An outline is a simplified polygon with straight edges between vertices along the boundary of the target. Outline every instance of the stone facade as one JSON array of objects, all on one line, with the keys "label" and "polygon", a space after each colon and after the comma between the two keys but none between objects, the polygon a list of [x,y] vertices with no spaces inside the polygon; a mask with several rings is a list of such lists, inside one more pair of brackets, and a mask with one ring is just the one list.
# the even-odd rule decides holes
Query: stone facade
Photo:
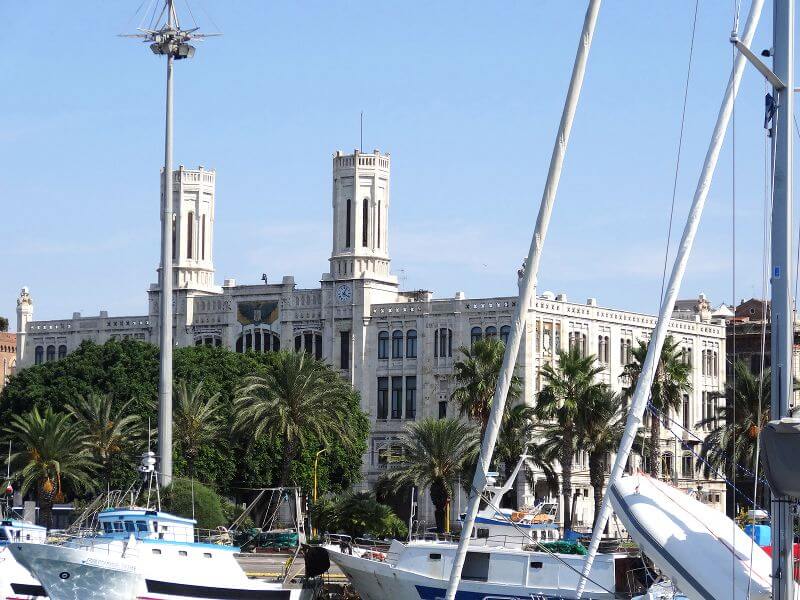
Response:
[{"label": "stone facade", "polygon": [[4,332],[0,332],[0,390],[1,392],[10,376],[14,373],[16,365],[17,345],[17,337],[15,333]]},{"label": "stone facade", "polygon": [[[176,232],[174,314],[176,346],[209,345],[260,352],[281,348],[307,351],[328,362],[360,391],[363,409],[371,416],[372,431],[363,465],[366,486],[374,483],[386,469],[386,455],[408,422],[427,417],[457,416],[448,400],[454,388],[453,367],[460,349],[481,336],[507,336],[517,296],[466,298],[462,292],[439,300],[430,291],[402,291],[389,267],[390,155],[372,152],[335,153],[332,168],[332,250],[327,271],[321,277],[319,288],[298,289],[292,276],[284,276],[279,284],[238,285],[228,278],[220,288],[214,282],[212,237],[215,205],[215,172],[203,169],[175,171]],[[592,298],[583,304],[545,291],[533,302],[516,364],[524,386],[523,402],[532,403],[541,384],[538,372],[542,365],[553,360],[557,350],[574,344],[599,358],[603,380],[619,391],[621,371],[636,341],[648,339],[656,320],[653,316],[602,307]],[[695,427],[707,394],[725,389],[725,326],[705,312],[697,315],[676,314],[669,327],[693,365],[693,389],[676,421],[687,425],[688,433],[671,426],[663,429],[668,471],[682,487],[711,491],[709,500],[724,504],[724,489],[719,481],[699,481],[685,462],[692,454],[681,449],[681,440],[696,450],[704,433]],[[158,341],[158,284],[149,286],[149,314],[137,316],[81,316],[51,321],[32,321],[33,303],[26,289],[18,299],[18,364],[24,366],[60,358],[87,339],[102,343],[110,339],[130,337],[154,343]],[[578,523],[590,524],[592,519],[587,457],[579,455],[573,482],[586,496],[578,505]],[[525,486],[523,502],[543,496],[543,481],[534,475],[532,485]],[[420,502],[421,518],[430,520],[429,502]],[[455,501],[454,514],[462,509],[463,495]],[[710,362],[701,370],[701,363],[708,355]]]}]

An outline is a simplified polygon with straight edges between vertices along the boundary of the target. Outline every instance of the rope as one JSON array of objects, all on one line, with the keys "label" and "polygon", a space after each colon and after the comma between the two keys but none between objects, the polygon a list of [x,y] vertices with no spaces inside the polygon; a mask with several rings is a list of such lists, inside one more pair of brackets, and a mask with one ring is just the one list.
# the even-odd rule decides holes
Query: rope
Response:
[{"label": "rope", "polygon": [[690,45],[686,75],[678,145],[675,165],[670,212],[662,275],[661,291],[660,295],[659,306],[663,302],[667,268],[674,214],[676,196],[681,157],[689,87],[695,39],[699,0],[696,0],[695,4]]}]

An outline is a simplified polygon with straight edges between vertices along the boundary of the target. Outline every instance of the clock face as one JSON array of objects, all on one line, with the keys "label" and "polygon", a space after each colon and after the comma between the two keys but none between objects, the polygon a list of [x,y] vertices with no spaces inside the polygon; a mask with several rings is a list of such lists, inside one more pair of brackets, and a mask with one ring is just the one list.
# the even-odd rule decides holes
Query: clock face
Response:
[{"label": "clock face", "polygon": [[352,298],[352,292],[351,287],[347,284],[342,284],[337,287],[336,293],[337,299],[341,302],[349,302]]}]

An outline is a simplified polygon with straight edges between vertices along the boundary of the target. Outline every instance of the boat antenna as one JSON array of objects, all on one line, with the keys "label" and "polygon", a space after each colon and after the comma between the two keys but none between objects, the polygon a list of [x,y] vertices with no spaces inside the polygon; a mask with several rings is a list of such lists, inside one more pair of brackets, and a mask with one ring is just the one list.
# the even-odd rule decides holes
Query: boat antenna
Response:
[{"label": "boat antenna", "polygon": [[[668,331],[671,317],[697,231],[730,120],[734,102],[744,70],[746,57],[743,51],[737,55],[727,86],[684,229],[659,315],[633,396],[624,433],[617,452],[607,488],[611,489],[622,476],[646,408],[657,365]],[[603,531],[611,513],[610,494],[606,493],[603,498],[600,510],[596,517],[591,540],[582,575],[577,586],[577,598],[581,598],[598,549]],[[744,29],[742,40],[732,40],[740,50],[744,47],[749,49],[765,0],[753,0]]]},{"label": "boat antenna", "polygon": [[480,502],[481,495],[486,485],[492,457],[504,414],[507,397],[528,313],[533,302],[542,250],[554,203],[582,85],[600,7],[602,0],[590,0],[588,5],[560,123],[555,142],[535,228],[519,287],[519,294],[492,403],[492,408],[482,442],[481,450],[471,486],[468,504],[446,594],[445,600],[455,599]]}]

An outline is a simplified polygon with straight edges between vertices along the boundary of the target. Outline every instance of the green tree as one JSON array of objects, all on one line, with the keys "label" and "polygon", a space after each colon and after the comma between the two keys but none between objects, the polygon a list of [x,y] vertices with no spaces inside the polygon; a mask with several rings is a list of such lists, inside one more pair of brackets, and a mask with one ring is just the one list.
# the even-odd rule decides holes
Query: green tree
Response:
[{"label": "green tree", "polygon": [[225,510],[226,501],[216,492],[211,488],[198,482],[180,478],[175,480],[162,492],[162,508],[171,513],[186,518],[196,518],[198,528],[211,530],[221,526],[229,525]]},{"label": "green tree", "polygon": [[[518,461],[523,452],[527,452],[527,464],[533,466],[542,471],[550,488],[556,491],[558,486],[558,478],[552,466],[552,460],[546,454],[542,445],[534,442],[537,424],[535,408],[520,404],[507,408],[498,437],[494,455],[495,462],[503,464],[507,482],[511,476]],[[504,505],[517,508],[518,504],[517,497],[518,481],[515,481],[513,487],[504,499]]]},{"label": "green tree", "polygon": [[325,363],[314,359],[306,353],[282,351],[275,354],[274,365],[262,376],[249,376],[237,392],[235,426],[238,432],[255,440],[263,436],[281,444],[283,453],[278,485],[282,487],[292,481],[292,466],[299,453],[306,448],[333,445],[353,446],[358,442],[348,426],[349,418],[346,409],[349,399],[353,394],[352,388]]},{"label": "green tree", "polygon": [[314,525],[318,530],[334,533],[342,533],[355,537],[368,535],[380,538],[402,538],[408,535],[407,527],[388,506],[377,501],[374,494],[370,492],[348,492],[334,499],[327,498],[321,499],[312,507],[310,516]]},{"label": "green tree", "polygon": [[[451,400],[457,404],[461,413],[480,425],[481,439],[485,431],[491,410],[492,401],[501,369],[505,350],[505,344],[495,336],[478,340],[469,347],[462,347],[458,350],[463,356],[462,360],[455,362],[454,367],[455,378],[458,385],[451,395]],[[511,383],[506,398],[507,402],[518,397],[521,390],[521,381],[517,375],[512,374]]]},{"label": "green tree", "polygon": [[65,408],[75,419],[84,434],[87,446],[98,464],[104,480],[105,488],[110,490],[112,483],[114,460],[118,457],[123,457],[131,461],[136,449],[141,446],[142,436],[141,420],[139,415],[129,413],[130,399],[115,409],[113,397],[108,394],[91,393],[87,396],[78,396],[75,402],[68,403]]},{"label": "green tree", "polygon": [[754,472],[758,436],[764,424],[770,420],[771,393],[771,372],[768,368],[759,376],[751,372],[745,362],[738,358],[734,364],[735,378],[728,378],[725,395],[726,401],[724,405],[720,406],[715,414],[701,421],[699,425],[705,428],[712,428],[701,446],[701,455],[707,462],[703,467],[704,474],[709,477],[711,470],[725,472],[730,478],[734,463]]},{"label": "green tree", "polygon": [[[682,406],[682,395],[691,391],[691,366],[685,359],[679,343],[670,335],[665,338],[650,393],[650,402],[658,415],[668,414],[671,410],[677,412]],[[640,340],[638,346],[632,350],[633,361],[625,366],[621,377],[630,384],[625,393],[630,397],[635,389],[647,354],[648,344]],[[661,419],[654,415],[650,417],[649,470],[652,476],[659,477],[661,464]]]},{"label": "green tree", "polygon": [[479,449],[477,433],[473,427],[455,419],[439,419],[427,418],[409,425],[390,457],[391,468],[386,476],[390,484],[398,490],[404,486],[413,485],[421,489],[428,489],[434,508],[437,530],[442,533],[445,529],[446,508],[452,497],[454,489],[465,470],[465,466],[471,464]]},{"label": "green tree", "polygon": [[93,475],[98,466],[94,461],[83,430],[68,414],[54,413],[49,407],[42,412],[35,408],[30,412],[20,415],[13,415],[4,430],[11,438],[12,444],[22,449],[11,455],[11,462],[15,469],[13,479],[21,481],[19,491],[24,494],[33,489],[37,497],[43,521],[47,528],[52,527],[52,509],[54,502],[64,501],[66,493],[77,493],[94,490]]},{"label": "green tree", "polygon": [[583,356],[578,348],[573,348],[568,351],[559,350],[556,365],[549,363],[542,367],[541,374],[544,385],[538,396],[536,411],[540,419],[551,420],[552,424],[544,428],[544,444],[550,455],[558,459],[561,467],[561,491],[563,500],[565,529],[571,529],[572,483],[572,468],[580,433],[578,429],[581,406],[591,401],[593,396],[602,393],[604,385],[595,379],[602,369],[596,365],[595,355]]},{"label": "green tree", "polygon": [[586,403],[581,405],[579,412],[578,441],[578,446],[588,453],[589,461],[589,479],[593,488],[594,508],[594,520],[599,515],[600,507],[602,502],[608,456],[618,448],[625,426],[625,414],[623,400],[609,388],[605,388],[599,393],[589,395]]},{"label": "green tree", "polygon": [[0,316],[0,332],[6,332],[8,331],[9,323],[8,319],[6,317]]},{"label": "green tree", "polygon": [[[0,394],[0,421],[8,423],[12,415],[25,413],[38,406],[40,412],[49,407],[62,412],[80,396],[87,397],[92,394],[111,395],[116,412],[130,400],[127,411],[140,417],[143,428],[149,425],[155,437],[157,426],[158,348],[144,342],[128,339],[109,341],[101,346],[87,341],[64,359],[26,368],[18,372]],[[283,460],[283,447],[280,441],[239,439],[222,432],[218,442],[201,444],[193,465],[195,476],[212,485],[225,496],[239,496],[241,487],[262,487],[278,481]],[[219,395],[216,414],[230,432],[235,416],[234,395],[247,376],[264,376],[273,368],[277,353],[237,353],[224,348],[200,346],[175,349],[173,368],[176,390],[182,381],[202,382],[205,396]],[[352,391],[342,404],[347,420],[346,428],[352,433],[353,443],[346,445],[335,439],[321,459],[319,467],[320,493],[346,490],[361,479],[361,460],[365,451],[370,419],[361,411],[359,394]],[[318,442],[301,450],[291,468],[291,479],[309,489],[312,480],[314,455],[320,446]],[[127,488],[137,476],[134,462],[117,454],[112,461],[112,488]],[[188,474],[189,468],[180,438],[175,439],[173,457],[176,476]]]},{"label": "green tree", "polygon": [[175,440],[179,444],[188,467],[188,473],[191,478],[195,478],[195,463],[203,446],[212,446],[218,439],[224,423],[220,418],[220,392],[210,396],[205,396],[202,381],[194,386],[190,387],[185,380],[179,380],[174,391],[175,399],[173,413]]}]

